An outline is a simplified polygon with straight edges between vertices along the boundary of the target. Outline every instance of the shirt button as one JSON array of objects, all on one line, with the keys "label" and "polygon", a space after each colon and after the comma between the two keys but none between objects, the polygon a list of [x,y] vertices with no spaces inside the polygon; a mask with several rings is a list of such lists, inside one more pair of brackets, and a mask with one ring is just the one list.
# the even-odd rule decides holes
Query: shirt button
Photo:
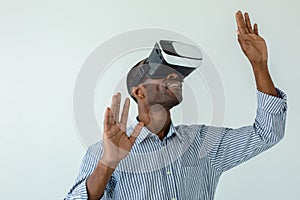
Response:
[{"label": "shirt button", "polygon": [[[166,174],[169,175],[172,173],[169,171],[167,171]],[[172,200],[174,199],[173,197]]]}]

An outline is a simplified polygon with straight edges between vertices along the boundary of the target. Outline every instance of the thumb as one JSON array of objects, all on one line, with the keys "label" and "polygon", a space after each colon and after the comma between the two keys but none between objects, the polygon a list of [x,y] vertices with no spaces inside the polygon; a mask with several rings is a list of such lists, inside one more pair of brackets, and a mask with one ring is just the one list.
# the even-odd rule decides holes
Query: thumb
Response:
[{"label": "thumb", "polygon": [[139,122],[135,127],[132,132],[132,134],[131,134],[129,139],[131,140],[132,144],[134,143],[136,139],[139,135],[144,125],[144,124],[143,122]]}]

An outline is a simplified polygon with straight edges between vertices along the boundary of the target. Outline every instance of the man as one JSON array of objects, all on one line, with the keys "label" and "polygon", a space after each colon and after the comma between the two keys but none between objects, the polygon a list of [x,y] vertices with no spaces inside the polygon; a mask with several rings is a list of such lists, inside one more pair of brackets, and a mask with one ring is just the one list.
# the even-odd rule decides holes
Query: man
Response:
[{"label": "man", "polygon": [[131,69],[127,77],[127,86],[138,107],[138,116],[132,126],[128,130],[126,126],[130,102],[127,97],[119,120],[121,93],[113,95],[111,107],[106,109],[104,123],[104,134],[103,141],[97,143],[89,148],[83,160],[79,175],[74,185],[65,199],[190,199],[213,200],[218,181],[222,173],[268,149],[281,140],[284,134],[286,113],[286,95],[280,90],[275,88],[269,73],[267,63],[268,57],[266,44],[263,38],[259,36],[257,24],[252,27],[249,16],[238,11],[236,15],[238,40],[242,49],[252,66],[256,82],[258,101],[257,115],[253,125],[235,129],[208,126],[204,125],[194,125],[188,126],[182,125],[174,127],[171,120],[170,109],[182,102],[182,79],[178,73],[174,72],[168,74],[164,77],[158,79],[144,78],[136,86],[131,81],[137,73],[137,69],[144,64],[144,59]]}]

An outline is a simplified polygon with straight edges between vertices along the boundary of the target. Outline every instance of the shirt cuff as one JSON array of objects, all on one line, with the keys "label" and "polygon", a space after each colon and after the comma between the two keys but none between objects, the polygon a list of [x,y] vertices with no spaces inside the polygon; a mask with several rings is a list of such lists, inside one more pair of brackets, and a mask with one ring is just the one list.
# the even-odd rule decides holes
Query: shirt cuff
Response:
[{"label": "shirt cuff", "polygon": [[86,183],[87,179],[86,179],[83,181],[78,185],[76,187],[72,192],[72,198],[70,199],[80,199],[85,200],[85,199],[87,200],[88,198]]},{"label": "shirt cuff", "polygon": [[287,109],[287,98],[286,94],[282,91],[280,89],[276,88],[278,95],[278,97],[273,96],[259,91],[258,89],[257,91],[257,95],[258,109],[261,109],[270,113],[276,114],[285,112]]}]

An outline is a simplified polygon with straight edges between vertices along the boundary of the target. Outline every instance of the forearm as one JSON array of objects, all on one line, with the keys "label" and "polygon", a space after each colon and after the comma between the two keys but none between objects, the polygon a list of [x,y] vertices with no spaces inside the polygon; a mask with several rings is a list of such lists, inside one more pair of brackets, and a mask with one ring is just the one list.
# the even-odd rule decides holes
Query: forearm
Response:
[{"label": "forearm", "polygon": [[[254,124],[235,129],[227,128],[223,131],[215,127],[208,127],[202,130],[205,134],[204,138],[211,142],[204,142],[204,145],[209,144],[214,141],[215,150],[210,150],[209,152],[210,160],[216,168],[222,172],[226,171],[268,149],[280,141],[284,136],[286,120],[287,106],[287,97],[284,92],[277,88],[278,97],[276,97],[257,91],[257,113]],[[208,150],[212,148],[211,146],[207,146]]]},{"label": "forearm", "polygon": [[96,168],[95,169],[92,174],[88,177],[87,182],[87,188],[88,196],[89,200],[99,199],[104,193],[104,191],[109,180],[111,176],[114,171],[114,169],[107,166],[101,162],[99,161]]},{"label": "forearm", "polygon": [[262,92],[266,94],[272,95],[277,97],[278,95],[273,82],[270,75],[267,64],[265,63],[252,63],[253,70],[255,78],[257,89]]}]

